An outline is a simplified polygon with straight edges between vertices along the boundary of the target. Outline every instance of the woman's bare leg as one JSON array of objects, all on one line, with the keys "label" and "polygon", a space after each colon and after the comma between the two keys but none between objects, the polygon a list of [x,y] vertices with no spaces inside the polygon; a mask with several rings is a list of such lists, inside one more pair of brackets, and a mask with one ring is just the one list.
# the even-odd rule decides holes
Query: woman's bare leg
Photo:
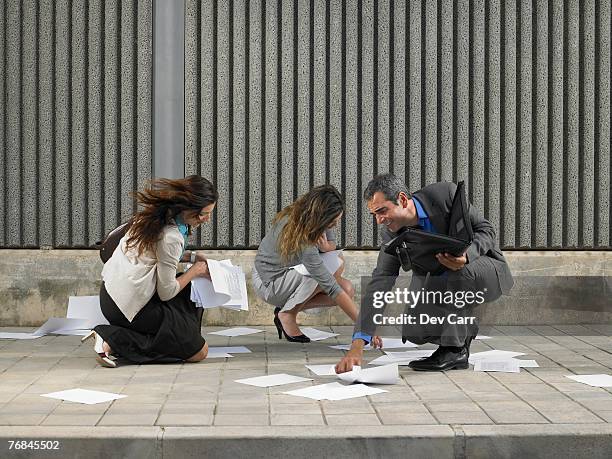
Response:
[{"label": "woman's bare leg", "polygon": [[207,356],[208,352],[208,345],[209,344],[205,343],[201,350],[186,360],[187,361],[185,362],[194,363],[204,360]]}]

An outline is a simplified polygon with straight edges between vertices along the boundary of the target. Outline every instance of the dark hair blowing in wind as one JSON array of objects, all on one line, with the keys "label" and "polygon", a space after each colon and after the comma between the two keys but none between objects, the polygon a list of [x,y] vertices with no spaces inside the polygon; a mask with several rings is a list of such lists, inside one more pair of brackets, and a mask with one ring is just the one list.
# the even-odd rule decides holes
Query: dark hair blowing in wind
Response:
[{"label": "dark hair blowing in wind", "polygon": [[315,244],[325,231],[344,210],[344,205],[341,195],[333,185],[322,185],[314,188],[283,209],[275,216],[273,223],[277,222],[284,217],[288,219],[286,224],[280,233],[278,243],[280,255],[283,260],[287,260],[292,256],[298,253],[304,248],[309,245]]},{"label": "dark hair blowing in wind", "polygon": [[126,242],[127,248],[137,247],[139,255],[147,251],[155,252],[155,244],[159,241],[162,230],[173,219],[183,211],[193,212],[194,215],[199,214],[204,207],[214,203],[218,200],[218,194],[212,183],[204,178],[193,174],[183,179],[167,179],[163,178],[151,180],[146,188],[134,194],[141,209],[132,218],[132,225],[129,231],[129,236]]}]

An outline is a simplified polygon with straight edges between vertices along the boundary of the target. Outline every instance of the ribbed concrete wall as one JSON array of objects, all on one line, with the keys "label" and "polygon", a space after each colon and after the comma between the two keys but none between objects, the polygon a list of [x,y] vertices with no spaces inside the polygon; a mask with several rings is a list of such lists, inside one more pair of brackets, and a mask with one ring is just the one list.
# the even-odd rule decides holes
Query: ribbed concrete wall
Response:
[{"label": "ribbed concrete wall", "polygon": [[377,243],[377,232],[359,196],[373,174],[390,170],[404,178],[412,190],[437,180],[467,180],[471,199],[497,226],[503,247],[538,248],[610,247],[610,0],[455,1],[259,0],[186,0],[186,89],[185,102],[186,170],[215,180],[221,195],[215,224],[208,227],[198,242],[209,247],[241,247],[257,245],[276,211],[312,186],[328,182],[337,186],[346,197],[347,210],[340,241],[350,247],[366,247]]},{"label": "ribbed concrete wall", "polygon": [[152,0],[5,0],[0,3],[0,62],[2,87],[0,93],[0,204],[3,208],[0,218],[0,247],[80,247],[90,245],[133,212],[133,202],[127,194],[151,176],[151,78]]}]

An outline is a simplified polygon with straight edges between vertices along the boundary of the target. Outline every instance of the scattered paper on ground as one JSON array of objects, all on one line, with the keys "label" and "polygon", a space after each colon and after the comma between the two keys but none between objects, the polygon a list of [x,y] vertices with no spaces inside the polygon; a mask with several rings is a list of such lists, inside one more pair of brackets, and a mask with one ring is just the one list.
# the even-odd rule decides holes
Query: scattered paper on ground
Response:
[{"label": "scattered paper on ground", "polygon": [[34,339],[42,337],[39,335],[35,335],[31,333],[17,332],[0,332],[0,339]]},{"label": "scattered paper on ground", "polygon": [[127,397],[128,396],[113,393],[91,390],[77,388],[73,389],[46,394],[42,394],[41,396],[51,398],[86,404],[93,404],[102,403]]},{"label": "scattered paper on ground", "polygon": [[387,392],[386,390],[370,387],[364,384],[343,385],[337,382],[313,386],[286,392],[284,394],[303,397],[318,400],[342,400]]},{"label": "scattered paper on ground", "polygon": [[213,348],[209,348],[208,353],[206,358],[208,359],[219,358],[230,358],[234,356],[230,354],[221,350]]},{"label": "scattered paper on ground", "polygon": [[492,338],[490,336],[482,335],[478,335],[474,338],[477,340],[487,340]]},{"label": "scattered paper on ground", "polygon": [[314,328],[307,327],[305,328],[301,328],[303,334],[309,337],[311,341],[319,341],[340,335],[337,333],[332,333],[324,331],[319,330]]},{"label": "scattered paper on ground", "polygon": [[595,374],[591,375],[579,375],[565,376],[568,378],[584,384],[586,384],[595,387],[612,387],[612,376],[607,374]]},{"label": "scattered paper on ground", "polygon": [[82,330],[91,328],[97,324],[92,324],[92,320],[88,319],[74,318],[49,318],[44,324],[32,333],[34,335],[43,336],[49,334],[63,334],[67,331]]},{"label": "scattered paper on ground", "polygon": [[351,383],[357,382],[361,383],[378,384],[396,384],[399,379],[398,365],[396,363],[387,365],[364,369],[359,366],[354,366],[352,371],[339,374],[337,376],[344,381]]},{"label": "scattered paper on ground", "polygon": [[508,359],[526,354],[523,353],[510,351],[498,350],[492,350],[488,351],[475,353],[470,355],[469,359],[469,363],[474,364],[476,361],[484,359],[501,360]]},{"label": "scattered paper on ground", "polygon": [[269,375],[249,378],[237,380],[234,382],[260,387],[268,387],[281,385],[299,382],[309,381],[313,380],[310,378],[306,378],[285,374],[276,374],[272,375]]},{"label": "scattered paper on ground", "polygon": [[105,324],[110,324],[101,311],[99,296],[70,296],[68,302],[68,307],[66,317],[68,318],[89,319],[92,325],[88,328],[92,328],[96,325]]},{"label": "scattered paper on ground", "polygon": [[505,372],[516,373],[520,372],[519,361],[515,359],[508,359],[503,360],[485,359],[481,359],[476,361],[474,365],[474,371],[495,372]]},{"label": "scattered paper on ground", "polygon": [[245,327],[237,327],[235,328],[227,329],[214,332],[210,332],[209,334],[224,336],[233,337],[253,334],[263,332],[264,330],[257,329]]},{"label": "scattered paper on ground", "polygon": [[244,346],[234,346],[222,347],[218,347],[214,346],[216,347],[209,347],[209,353],[212,351],[222,353],[252,353],[252,351],[246,347]]},{"label": "scattered paper on ground", "polygon": [[435,350],[429,349],[431,350],[418,350],[398,352],[385,351],[387,354],[377,358],[369,362],[370,365],[386,365],[394,363],[398,365],[408,365],[411,361],[430,356]]},{"label": "scattered paper on ground", "polygon": [[325,364],[323,365],[305,365],[307,368],[315,374],[319,376],[331,376],[331,375],[335,376],[336,374],[335,368],[335,364]]}]

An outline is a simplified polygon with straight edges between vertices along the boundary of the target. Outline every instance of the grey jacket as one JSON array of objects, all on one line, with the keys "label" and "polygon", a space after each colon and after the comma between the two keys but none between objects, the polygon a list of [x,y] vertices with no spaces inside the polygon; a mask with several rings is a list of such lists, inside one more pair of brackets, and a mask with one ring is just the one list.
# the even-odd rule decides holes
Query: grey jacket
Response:
[{"label": "grey jacket", "polygon": [[[296,265],[303,264],[310,274],[312,278],[316,280],[324,292],[334,299],[342,290],[335,278],[327,269],[324,265],[318,249],[315,245],[304,248],[299,254],[297,254],[289,260],[283,261],[278,249],[278,240],[281,232],[288,219],[284,218],[273,226],[261,242],[255,260],[255,268],[261,280],[265,284],[282,275]],[[329,241],[335,240],[334,232],[330,230],[325,232]]]},{"label": "grey jacket", "polygon": [[[483,256],[488,256],[502,263],[494,263],[501,292],[507,294],[513,286],[513,280],[505,259],[496,241],[496,233],[491,223],[487,220],[470,204],[469,216],[474,234],[474,239],[466,254],[467,262],[470,263]],[[362,330],[362,324],[373,324],[371,319],[376,312],[382,312],[373,307],[373,296],[375,291],[389,291],[393,288],[401,266],[398,257],[385,253],[381,246],[377,261],[377,265],[362,297],[362,302],[359,317],[355,325],[355,332],[362,331],[369,334],[373,334],[374,330]],[[449,182],[439,182],[427,186],[413,194],[420,202],[437,232],[443,234],[448,234],[451,207],[457,185]],[[397,233],[392,232],[383,226],[381,232],[383,244],[396,237]]]}]

